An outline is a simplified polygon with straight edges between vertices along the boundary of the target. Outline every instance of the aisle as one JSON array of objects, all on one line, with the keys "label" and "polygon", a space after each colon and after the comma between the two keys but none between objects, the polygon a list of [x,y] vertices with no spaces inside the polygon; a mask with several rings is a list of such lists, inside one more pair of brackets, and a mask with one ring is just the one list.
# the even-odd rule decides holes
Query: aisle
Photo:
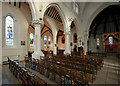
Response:
[{"label": "aisle", "polygon": [[4,86],[11,84],[11,86],[14,84],[19,84],[19,83],[18,79],[14,76],[12,72],[10,72],[9,67],[8,65],[2,65],[2,82],[3,86],[6,85]]},{"label": "aisle", "polygon": [[[108,56],[104,58],[104,64],[103,68],[99,71],[94,82],[92,83],[95,84],[106,84],[107,85],[114,84],[118,85],[118,82],[120,84],[118,80],[120,80],[120,76],[119,76],[118,77],[118,71],[120,71],[120,64],[117,63],[120,63],[120,59],[119,61],[118,59],[115,55],[113,56]],[[119,74],[120,75],[120,72]]]}]

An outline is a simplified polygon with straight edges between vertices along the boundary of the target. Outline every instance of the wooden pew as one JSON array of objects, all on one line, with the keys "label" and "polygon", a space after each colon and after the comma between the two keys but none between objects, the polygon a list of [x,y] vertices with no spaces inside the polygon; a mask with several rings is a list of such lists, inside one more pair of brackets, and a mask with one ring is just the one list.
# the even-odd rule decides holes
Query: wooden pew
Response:
[{"label": "wooden pew", "polygon": [[[28,70],[20,65],[15,61],[11,59],[8,60],[10,64],[8,65],[10,65],[10,69],[13,74],[14,74],[16,78],[18,78],[20,84],[22,84],[28,86],[39,85],[37,84],[42,85],[47,85],[47,83],[43,80],[39,78]],[[31,63],[32,65],[32,62]]]}]

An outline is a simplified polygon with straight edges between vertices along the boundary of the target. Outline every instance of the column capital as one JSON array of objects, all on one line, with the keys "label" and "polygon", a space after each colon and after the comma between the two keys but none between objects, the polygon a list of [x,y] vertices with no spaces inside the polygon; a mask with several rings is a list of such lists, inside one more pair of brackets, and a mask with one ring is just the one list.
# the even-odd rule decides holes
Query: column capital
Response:
[{"label": "column capital", "polygon": [[41,25],[42,26],[43,25],[43,21],[41,20],[34,20],[31,22],[35,25]]},{"label": "column capital", "polygon": [[70,35],[71,33],[69,30],[68,32],[64,32],[65,35]]}]

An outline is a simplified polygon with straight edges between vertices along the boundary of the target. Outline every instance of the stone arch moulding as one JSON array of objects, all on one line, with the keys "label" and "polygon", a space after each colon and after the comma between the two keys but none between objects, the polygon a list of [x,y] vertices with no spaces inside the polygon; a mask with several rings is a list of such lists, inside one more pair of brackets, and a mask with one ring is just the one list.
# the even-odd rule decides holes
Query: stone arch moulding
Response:
[{"label": "stone arch moulding", "polygon": [[94,13],[92,15],[88,20],[86,27],[85,25],[86,30],[88,33],[89,36],[89,32],[90,26],[95,18],[99,13],[110,5],[112,4],[106,2],[102,4],[99,8],[95,9]]},{"label": "stone arch moulding", "polygon": [[5,18],[8,16],[11,16],[15,22],[16,20],[15,16],[11,13],[8,13],[4,16],[2,17]]},{"label": "stone arch moulding", "polygon": [[[68,27],[66,18],[62,10],[58,4],[54,3],[50,3],[50,5],[49,3],[43,11],[44,14],[46,10],[50,7],[54,6],[57,10],[62,20],[64,28],[64,31],[67,31],[67,27]],[[44,16],[43,15],[43,17],[44,17]]]},{"label": "stone arch moulding", "polygon": [[35,4],[33,0],[27,0],[30,7],[31,12],[32,16],[32,20],[36,20],[37,18],[36,13],[36,9]]},{"label": "stone arch moulding", "polygon": [[[58,30],[54,22],[55,21],[49,20],[51,19],[46,18],[46,20],[48,23],[52,31],[53,35],[56,34],[57,34]],[[51,24],[50,25],[50,23],[51,23]]]}]

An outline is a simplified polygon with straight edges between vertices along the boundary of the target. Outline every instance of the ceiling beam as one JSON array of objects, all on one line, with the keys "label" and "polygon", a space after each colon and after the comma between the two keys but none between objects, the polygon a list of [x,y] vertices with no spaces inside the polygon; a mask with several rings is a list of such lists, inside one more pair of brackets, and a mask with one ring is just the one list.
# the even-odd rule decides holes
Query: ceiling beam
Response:
[{"label": "ceiling beam", "polygon": [[48,13],[48,17],[50,15],[52,8],[51,6]]},{"label": "ceiling beam", "polygon": [[57,19],[59,21],[60,16],[58,16]]},{"label": "ceiling beam", "polygon": [[48,15],[48,12],[50,8],[48,8],[46,12],[46,15]]},{"label": "ceiling beam", "polygon": [[41,31],[41,33],[42,33],[45,27],[45,23]]},{"label": "ceiling beam", "polygon": [[50,30],[47,30],[40,35],[42,36],[44,34],[48,31]]},{"label": "ceiling beam", "polygon": [[53,7],[50,14],[50,18],[53,13],[54,9]]},{"label": "ceiling beam", "polygon": [[46,25],[45,25],[49,30],[52,35],[52,30]]},{"label": "ceiling beam", "polygon": [[55,16],[57,15],[57,10],[55,10],[55,13],[53,17],[55,20]]},{"label": "ceiling beam", "polygon": [[51,16],[53,19],[53,17],[55,14],[55,7]]},{"label": "ceiling beam", "polygon": [[33,25],[30,24],[29,26],[30,26],[34,29],[35,29]]},{"label": "ceiling beam", "polygon": [[51,31],[49,29],[47,30],[41,34],[41,36],[45,34],[45,33],[49,31],[51,34],[52,35]]},{"label": "ceiling beam", "polygon": [[59,14],[58,15],[58,11],[56,17],[55,15],[55,20],[56,20]]},{"label": "ceiling beam", "polygon": [[60,22],[62,23],[61,16],[60,18]]},{"label": "ceiling beam", "polygon": [[[51,29],[46,25],[44,26],[47,27],[50,31]],[[53,31],[51,31],[51,32],[52,32]]]}]

